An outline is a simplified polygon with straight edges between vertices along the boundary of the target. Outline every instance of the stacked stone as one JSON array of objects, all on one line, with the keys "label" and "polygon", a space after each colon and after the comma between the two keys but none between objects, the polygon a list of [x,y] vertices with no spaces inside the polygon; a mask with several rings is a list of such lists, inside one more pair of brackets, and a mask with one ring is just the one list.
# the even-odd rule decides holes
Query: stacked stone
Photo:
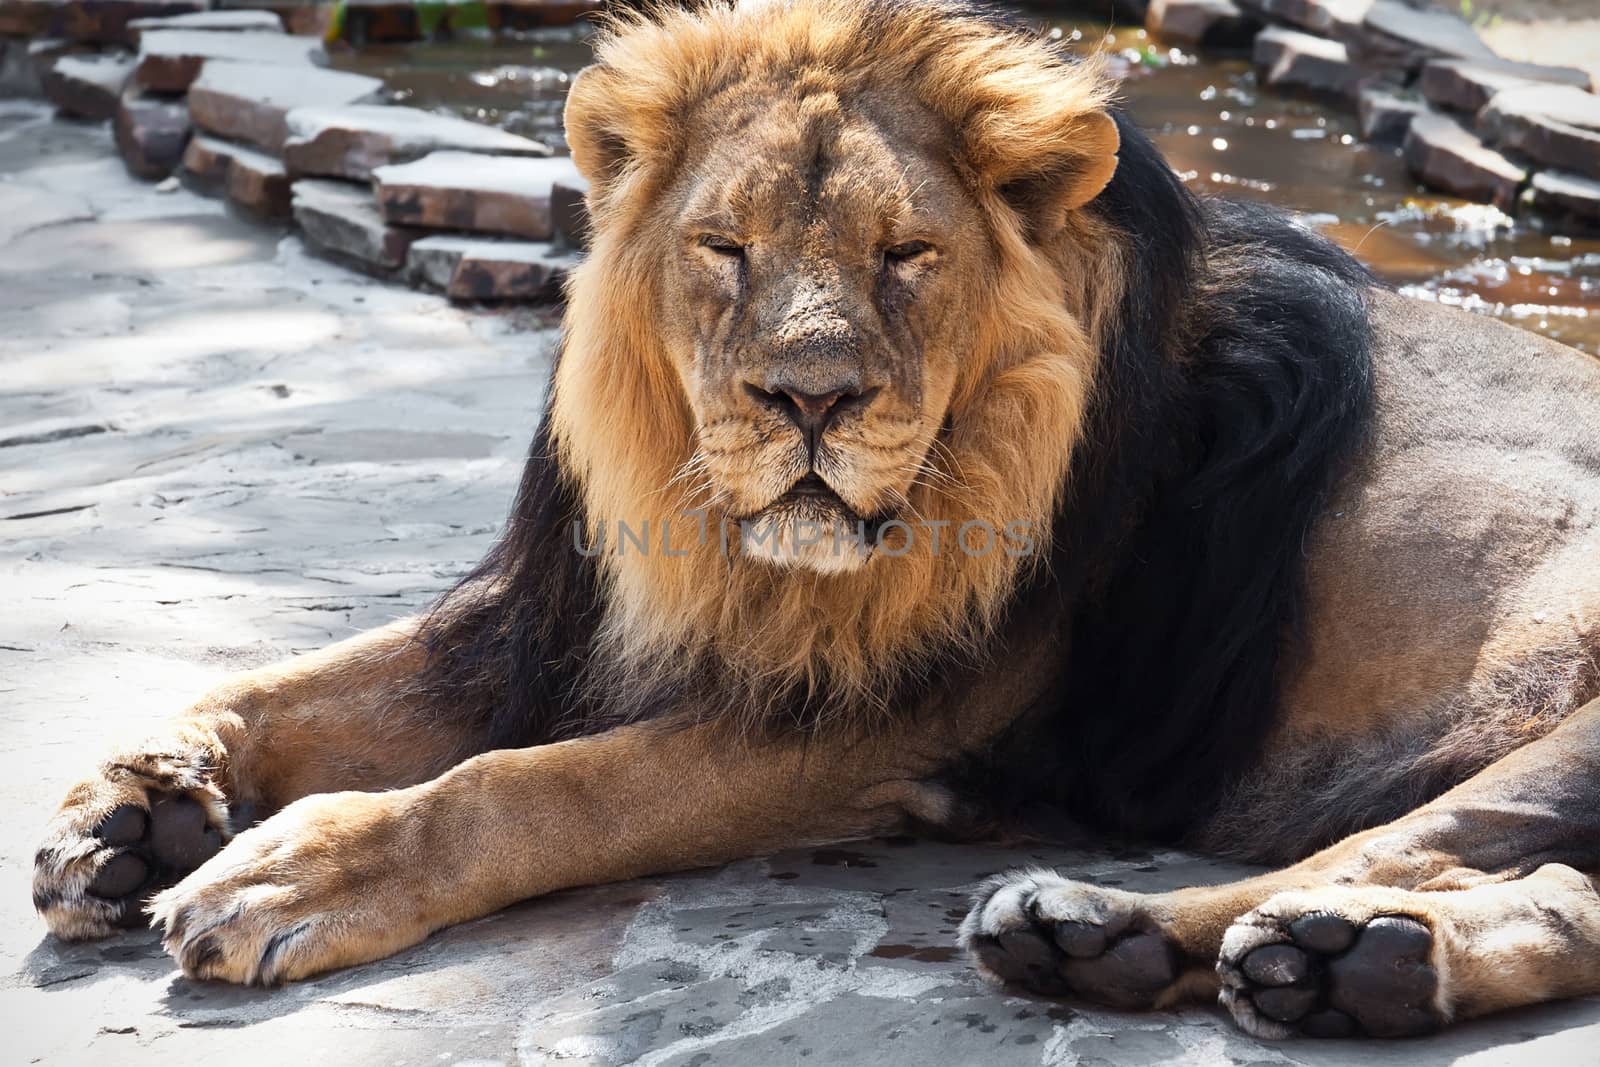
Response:
[{"label": "stacked stone", "polygon": [[374,274],[403,277],[462,301],[501,300],[557,301],[567,272],[580,260],[584,241],[584,185],[569,157],[555,157],[539,142],[465,120],[400,106],[309,106],[289,112],[283,157],[292,181],[292,213],[308,244],[326,255]]},{"label": "stacked stone", "polygon": [[1441,11],[1416,9],[1399,0],[1151,0],[1144,20],[1148,29],[1174,42],[1201,48],[1239,48],[1248,43],[1263,84],[1355,109],[1365,138],[1401,146],[1409,169],[1422,183],[1462,197],[1495,204],[1508,211],[1524,208],[1585,226],[1600,226],[1600,90],[1584,70],[1502,60],[1493,53],[1465,20]]},{"label": "stacked stone", "polygon": [[[70,21],[61,12],[88,4],[117,4],[118,21],[96,23],[95,35],[31,41],[44,89],[60,109],[80,118],[114,119],[117,142],[130,172],[152,180],[179,173],[190,186],[221,195],[258,217],[294,222],[312,250],[363,270],[435,288],[458,300],[558,301],[565,276],[580,258],[587,239],[586,186],[571,161],[540,142],[460,118],[386,104],[379,80],[330,70],[318,39],[284,33],[292,11],[308,6],[285,0],[282,8],[200,10],[205,0],[0,0],[0,27],[27,33]],[[570,21],[596,6],[586,0],[500,0],[496,24],[520,27]],[[375,16],[402,6],[351,2]]]}]

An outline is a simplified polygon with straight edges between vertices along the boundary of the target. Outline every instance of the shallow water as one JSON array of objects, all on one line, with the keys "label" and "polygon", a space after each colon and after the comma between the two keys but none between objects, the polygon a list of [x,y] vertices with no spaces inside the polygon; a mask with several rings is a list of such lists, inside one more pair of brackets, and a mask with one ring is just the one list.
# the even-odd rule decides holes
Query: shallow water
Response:
[{"label": "shallow water", "polygon": [[[1053,31],[1082,50],[1105,50],[1122,79],[1122,101],[1196,193],[1268,202],[1296,212],[1358,255],[1384,279],[1409,293],[1500,317],[1593,353],[1600,353],[1600,239],[1547,233],[1489,207],[1441,196],[1417,185],[1406,172],[1397,150],[1361,143],[1354,117],[1319,104],[1260,89],[1246,59],[1202,58],[1152,44],[1141,29],[1108,30],[1104,24],[1061,18],[1050,21]],[[560,112],[571,75],[589,59],[582,30],[534,32],[519,39],[373,47],[335,57],[336,66],[382,76],[403,103],[450,111],[561,145]]]}]

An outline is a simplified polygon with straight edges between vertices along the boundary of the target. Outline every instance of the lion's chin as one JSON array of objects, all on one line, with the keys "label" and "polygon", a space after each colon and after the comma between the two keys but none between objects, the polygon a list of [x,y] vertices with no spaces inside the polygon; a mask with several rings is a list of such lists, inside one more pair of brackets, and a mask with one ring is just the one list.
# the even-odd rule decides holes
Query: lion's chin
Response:
[{"label": "lion's chin", "polygon": [[872,541],[865,524],[839,507],[807,501],[793,503],[785,502],[768,509],[755,519],[741,523],[741,552],[748,557],[761,560],[778,567],[828,574],[849,573],[863,568],[872,556]]}]

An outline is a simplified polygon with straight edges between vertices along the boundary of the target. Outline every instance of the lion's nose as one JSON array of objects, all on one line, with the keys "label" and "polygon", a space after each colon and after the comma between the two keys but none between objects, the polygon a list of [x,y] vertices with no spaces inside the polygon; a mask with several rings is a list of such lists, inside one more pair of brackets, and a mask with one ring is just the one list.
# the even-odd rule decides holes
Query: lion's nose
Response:
[{"label": "lion's nose", "polygon": [[813,453],[826,429],[845,411],[864,406],[878,390],[863,391],[854,385],[822,392],[813,392],[791,385],[773,383],[773,389],[746,382],[746,392],[761,405],[784,415],[801,431]]}]

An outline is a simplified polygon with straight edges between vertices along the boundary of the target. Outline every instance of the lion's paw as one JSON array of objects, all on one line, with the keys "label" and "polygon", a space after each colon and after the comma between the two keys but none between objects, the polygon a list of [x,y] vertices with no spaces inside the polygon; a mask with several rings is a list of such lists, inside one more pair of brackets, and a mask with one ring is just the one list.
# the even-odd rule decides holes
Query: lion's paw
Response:
[{"label": "lion's paw", "polygon": [[1434,937],[1427,923],[1416,916],[1372,913],[1360,903],[1360,890],[1339,888],[1281,894],[1236,921],[1226,933],[1218,963],[1222,1002],[1242,1029],[1257,1037],[1279,1039],[1297,1035],[1316,1037],[1402,1037],[1432,1032],[1447,1021],[1439,1005],[1440,975],[1434,959]]},{"label": "lion's paw", "polygon": [[1175,946],[1144,909],[1139,895],[1071,881],[1049,871],[1013,871],[992,878],[981,885],[960,931],[960,944],[970,953],[978,970],[988,978],[1046,996],[1076,995],[1122,1009],[1157,1007],[1180,976],[1180,958]]},{"label": "lion's paw", "polygon": [[210,781],[200,761],[173,753],[148,752],[107,762],[98,775],[75,786],[47,828],[44,842],[34,857],[33,902],[52,933],[67,940],[106,937],[118,929],[145,925],[144,902],[161,887],[174,883],[218,852],[227,836],[228,810],[221,793]]},{"label": "lion's paw", "polygon": [[420,940],[433,928],[423,920],[418,881],[406,868],[413,853],[386,807],[390,794],[346,793],[307,796],[236,837],[227,850],[151,901],[150,914],[163,929],[163,944],[188,976],[253,985],[271,985],[386,956]]}]

